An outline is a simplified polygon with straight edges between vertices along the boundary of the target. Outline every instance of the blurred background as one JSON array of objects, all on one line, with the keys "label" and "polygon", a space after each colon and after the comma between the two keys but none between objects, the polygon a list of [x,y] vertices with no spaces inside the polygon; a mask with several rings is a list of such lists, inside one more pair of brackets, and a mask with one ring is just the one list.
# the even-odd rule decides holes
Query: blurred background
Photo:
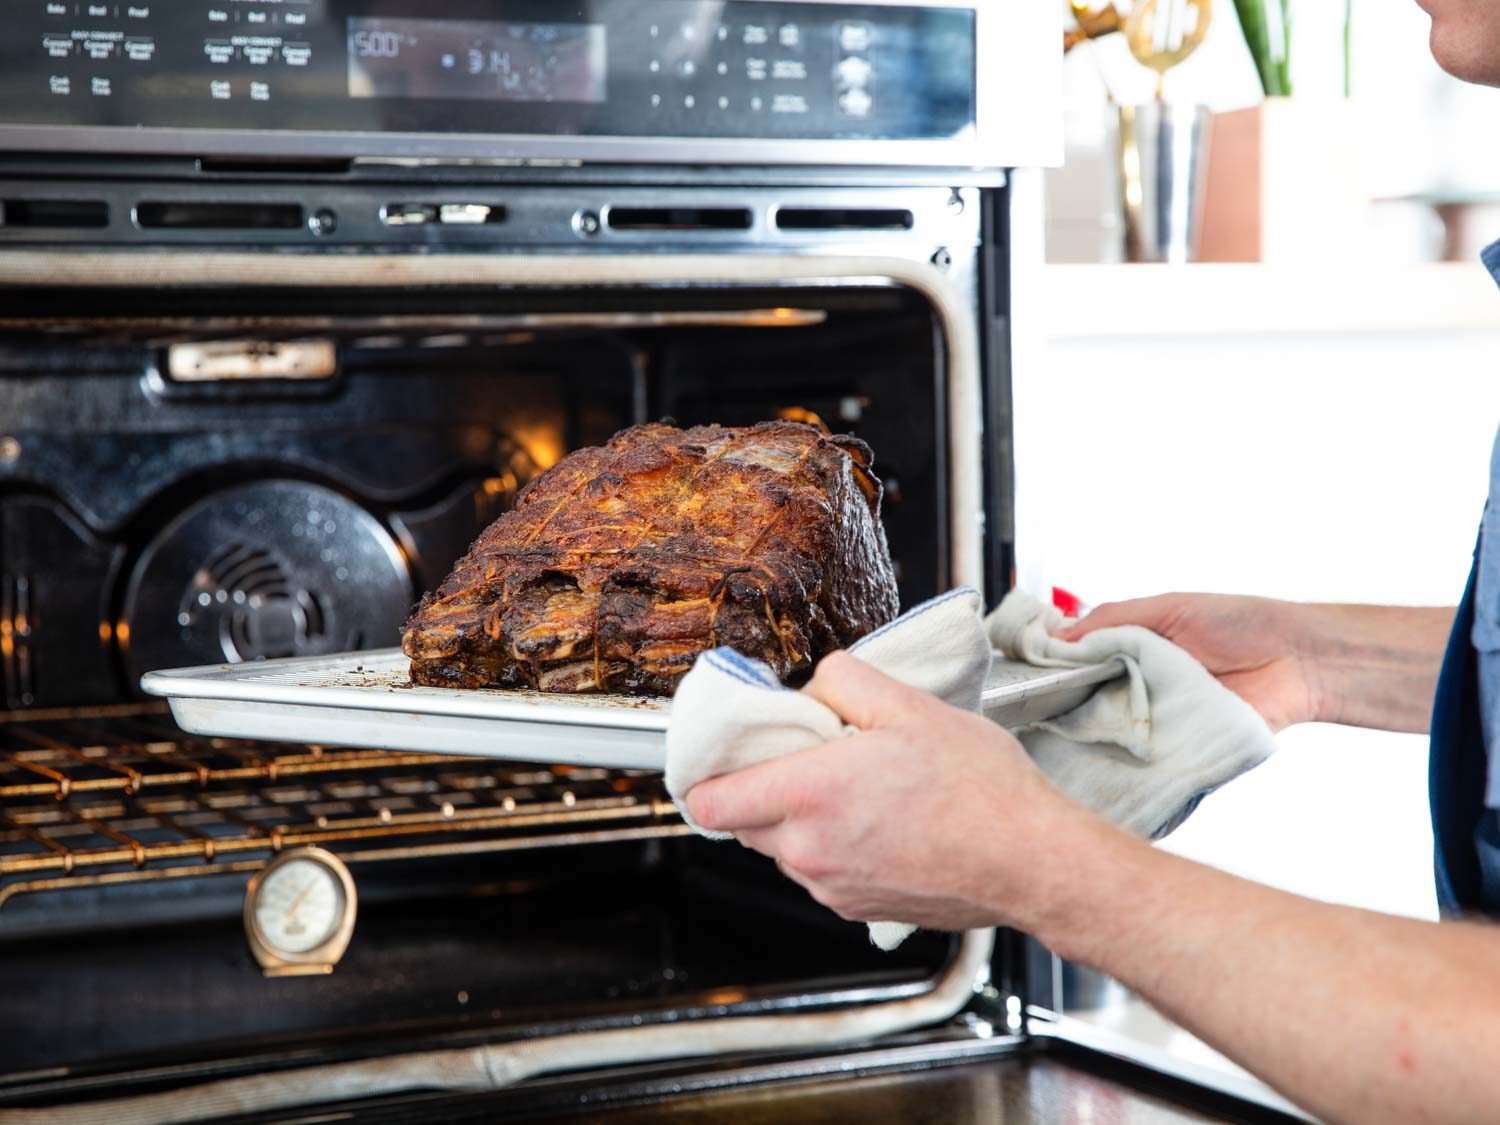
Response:
[{"label": "blurred background", "polygon": [[[1353,0],[1345,67],[1345,5],[1334,0],[1290,0],[1289,97],[1268,96],[1233,3],[1215,0],[1201,44],[1163,77],[1162,91],[1179,125],[1206,106],[1196,135],[1162,141],[1167,156],[1206,161],[1187,261],[1137,263],[1128,246],[1120,106],[1155,102],[1158,76],[1135,60],[1122,32],[1080,42],[1066,55],[1067,165],[1046,175],[1048,268],[1035,307],[1046,328],[1045,362],[1020,373],[1016,389],[1020,583],[1038,591],[1060,584],[1092,603],[1179,589],[1250,593],[1302,600],[1454,605],[1462,592],[1487,491],[1489,454],[1500,418],[1500,294],[1475,255],[1500,233],[1500,90],[1469,88],[1441,73],[1427,51],[1428,18],[1409,0]],[[1419,917],[1435,917],[1424,738],[1314,725],[1285,731],[1273,760],[1209,798],[1166,848],[1301,894]],[[1097,1021],[1135,1026],[1152,1018],[1080,980],[1076,1008]],[[1161,1033],[1182,1056],[1218,1065],[1211,1052],[1169,1028]],[[1138,174],[1172,161],[1144,151]]]},{"label": "blurred background", "polygon": [[[1206,0],[1207,20],[1200,45],[1167,73],[1163,93],[1173,105],[1201,105],[1219,115],[1270,115],[1259,153],[1246,152],[1238,136],[1209,138],[1207,160],[1223,162],[1235,182],[1214,184],[1220,194],[1261,178],[1268,193],[1300,199],[1299,212],[1265,216],[1266,223],[1298,227],[1309,236],[1285,251],[1310,260],[1333,248],[1363,261],[1396,264],[1468,259],[1500,234],[1500,147],[1488,142],[1500,111],[1500,90],[1470,87],[1442,73],[1427,50],[1428,19],[1412,0],[1355,0],[1346,6],[1338,0],[1288,0],[1285,63],[1291,96],[1266,95],[1232,0]],[[1118,124],[1114,106],[1151,102],[1157,75],[1133,57],[1126,34],[1112,33],[1077,42],[1064,59],[1067,164],[1048,173],[1048,258],[1056,262],[1115,262],[1122,258],[1122,228],[1116,172]],[[1334,192],[1340,214],[1335,231],[1310,229],[1301,215],[1326,208]],[[1193,16],[1176,13],[1183,0],[1160,0],[1158,39],[1179,29],[1167,27],[1174,15],[1192,31]],[[1275,22],[1280,3],[1252,1]],[[1078,4],[1084,24],[1105,6]],[[1224,209],[1226,200],[1209,198],[1206,207]],[[1117,10],[1128,20],[1132,5],[1123,1]],[[1251,164],[1260,156],[1259,178]]]}]

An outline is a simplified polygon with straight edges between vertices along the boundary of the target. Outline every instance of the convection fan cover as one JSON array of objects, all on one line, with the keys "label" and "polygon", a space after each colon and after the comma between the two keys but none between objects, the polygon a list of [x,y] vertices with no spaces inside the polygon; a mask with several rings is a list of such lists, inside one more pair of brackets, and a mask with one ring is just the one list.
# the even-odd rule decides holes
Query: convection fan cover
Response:
[{"label": "convection fan cover", "polygon": [[129,583],[123,614],[127,631],[121,639],[133,674],[166,667],[327,653],[395,644],[414,592],[406,557],[377,518],[343,496],[321,486],[297,481],[271,480],[230,487],[201,499],[168,524],[142,552]]}]

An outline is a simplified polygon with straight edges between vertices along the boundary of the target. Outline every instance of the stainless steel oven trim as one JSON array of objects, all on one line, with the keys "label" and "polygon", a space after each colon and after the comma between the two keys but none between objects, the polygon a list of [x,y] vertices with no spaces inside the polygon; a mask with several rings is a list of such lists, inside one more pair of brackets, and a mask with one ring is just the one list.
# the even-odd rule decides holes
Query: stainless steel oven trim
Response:
[{"label": "stainless steel oven trim", "polygon": [[1027,1033],[1032,1037],[1066,1042],[1164,1074],[1196,1086],[1217,1091],[1253,1105],[1257,1105],[1302,1120],[1317,1120],[1248,1073],[1241,1074],[1174,1056],[1163,1048],[1151,1046],[1122,1034],[1077,1018],[1062,1015],[1033,1004],[1027,1010]]},{"label": "stainless steel oven trim", "polygon": [[[513,134],[450,135],[354,132],[311,132],[18,125],[0,125],[0,152],[54,152],[213,156],[268,156],[314,158],[390,157],[423,160],[465,159],[578,163],[627,163],[984,168],[1059,164],[1062,155],[1060,82],[1062,49],[1061,16],[1048,6],[1014,0],[1005,5],[967,0],[864,0],[881,6],[971,9],[975,14],[976,68],[976,126],[970,135],[942,140],[754,140],[715,138],[540,136]],[[1055,107],[1049,114],[1036,111],[1038,103]],[[804,0],[810,3],[837,3],[841,0]]]},{"label": "stainless steel oven trim", "polygon": [[392,1095],[416,1089],[478,1091],[505,1088],[530,1078],[561,1071],[585,1071],[614,1066],[769,1051],[823,1050],[881,1038],[945,1022],[963,1010],[986,981],[994,943],[994,930],[974,930],[964,934],[958,953],[929,992],[866,1006],[809,1013],[667,1021],[643,1026],[583,1032],[467,1048],[409,1054],[228,1079],[160,1093],[37,1110],[6,1111],[5,1125],[154,1125],[287,1109],[346,1098]]},{"label": "stainless steel oven trim", "polygon": [[950,556],[950,584],[983,588],[982,418],[978,335],[970,305],[944,273],[927,263],[889,256],[787,255],[756,254],[716,255],[355,255],[180,252],[80,252],[15,249],[0,251],[0,286],[199,288],[227,286],[389,288],[448,286],[536,287],[709,285],[734,287],[806,285],[893,284],[913,289],[928,300],[940,322],[947,351]]}]

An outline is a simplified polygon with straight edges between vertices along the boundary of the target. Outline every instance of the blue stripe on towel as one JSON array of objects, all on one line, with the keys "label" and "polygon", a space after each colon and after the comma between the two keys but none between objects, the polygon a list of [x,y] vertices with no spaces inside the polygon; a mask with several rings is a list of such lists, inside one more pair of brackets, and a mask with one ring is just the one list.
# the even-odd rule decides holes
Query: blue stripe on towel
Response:
[{"label": "blue stripe on towel", "polygon": [[708,652],[705,657],[716,669],[749,686],[767,689],[786,690],[768,667],[761,663],[747,658],[737,651],[728,647],[720,647]]},{"label": "blue stripe on towel", "polygon": [[895,628],[904,624],[911,620],[956,598],[971,595],[978,596],[978,592],[971,586],[961,586],[914,607],[890,622],[862,638],[850,647],[849,651],[854,652],[868,642]]}]

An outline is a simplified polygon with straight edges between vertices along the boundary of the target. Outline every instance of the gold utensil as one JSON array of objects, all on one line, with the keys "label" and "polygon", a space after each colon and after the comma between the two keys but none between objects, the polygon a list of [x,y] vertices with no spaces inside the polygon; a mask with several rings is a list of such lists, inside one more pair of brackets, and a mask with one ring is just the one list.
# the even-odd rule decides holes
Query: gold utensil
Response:
[{"label": "gold utensil", "polygon": [[1164,100],[1165,73],[1186,59],[1202,42],[1211,21],[1211,0],[1137,0],[1124,20],[1123,31],[1134,59],[1157,72],[1156,99]]},{"label": "gold utensil", "polygon": [[1069,29],[1064,33],[1064,49],[1065,53],[1082,42],[1122,30],[1123,20],[1120,12],[1113,2],[1107,2],[1100,6],[1087,0],[1070,0],[1071,11],[1077,26]]}]

